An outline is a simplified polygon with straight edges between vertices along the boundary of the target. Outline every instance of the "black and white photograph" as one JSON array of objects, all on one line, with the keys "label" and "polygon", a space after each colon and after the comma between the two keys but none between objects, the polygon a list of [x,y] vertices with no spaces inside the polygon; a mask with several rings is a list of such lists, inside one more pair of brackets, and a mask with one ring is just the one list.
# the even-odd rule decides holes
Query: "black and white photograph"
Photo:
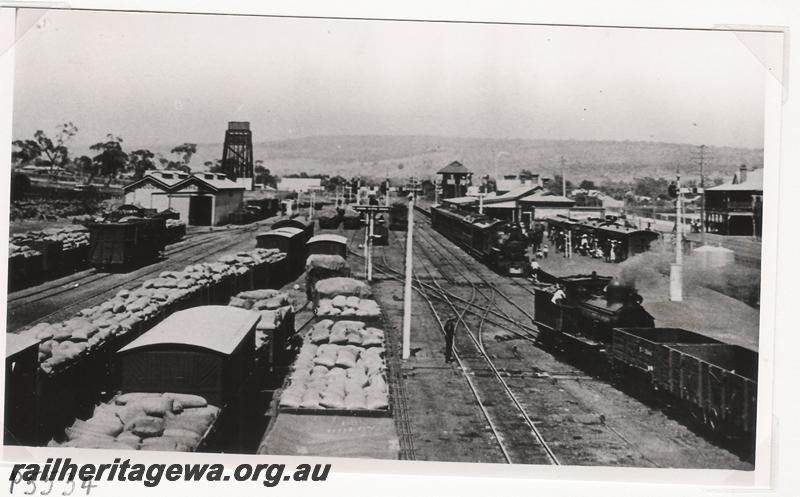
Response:
[{"label": "black and white photograph", "polygon": [[767,136],[781,99],[771,64],[783,57],[784,32],[765,28],[676,29],[543,24],[75,10],[20,8],[15,13],[8,236],[4,445],[76,451],[202,453],[500,465],[757,471],[770,444],[770,392],[772,327],[772,303],[762,300],[775,233],[776,166]]}]

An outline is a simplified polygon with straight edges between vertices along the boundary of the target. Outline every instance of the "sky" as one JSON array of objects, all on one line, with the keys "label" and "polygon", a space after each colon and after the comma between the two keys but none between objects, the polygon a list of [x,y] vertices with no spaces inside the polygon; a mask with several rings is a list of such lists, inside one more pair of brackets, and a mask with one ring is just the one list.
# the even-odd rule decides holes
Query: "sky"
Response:
[{"label": "sky", "polygon": [[79,128],[75,144],[91,144],[111,133],[123,137],[128,146],[222,142],[228,121],[250,120],[255,142],[319,135],[428,135],[499,138],[654,141],[759,148],[763,146],[765,68],[754,47],[766,47],[766,35],[703,31],[280,18],[164,14],[27,10],[19,13],[15,61],[13,139],[29,138],[38,128],[53,133],[58,124],[72,120]]}]

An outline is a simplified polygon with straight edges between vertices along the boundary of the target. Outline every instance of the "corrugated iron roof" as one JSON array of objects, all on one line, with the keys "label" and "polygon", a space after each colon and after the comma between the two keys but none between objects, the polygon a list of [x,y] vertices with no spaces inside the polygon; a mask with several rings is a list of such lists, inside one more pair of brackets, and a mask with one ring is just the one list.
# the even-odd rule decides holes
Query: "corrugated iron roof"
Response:
[{"label": "corrugated iron roof", "polygon": [[744,182],[736,183],[730,182],[725,184],[707,188],[708,191],[763,191],[763,168],[751,171],[747,171],[746,179]]},{"label": "corrugated iron roof", "polygon": [[198,347],[223,354],[229,355],[238,347],[260,320],[258,313],[234,307],[214,305],[196,307],[174,313],[150,330],[139,337],[118,352],[125,353],[151,346],[172,345]]}]

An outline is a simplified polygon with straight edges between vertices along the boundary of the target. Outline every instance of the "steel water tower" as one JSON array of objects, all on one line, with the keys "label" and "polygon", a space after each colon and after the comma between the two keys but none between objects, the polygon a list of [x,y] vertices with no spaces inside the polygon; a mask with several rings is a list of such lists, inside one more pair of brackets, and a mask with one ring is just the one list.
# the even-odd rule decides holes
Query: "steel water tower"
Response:
[{"label": "steel water tower", "polygon": [[250,130],[249,122],[228,122],[228,128],[225,135],[224,146],[222,158],[222,171],[232,180],[243,186],[248,190],[253,190],[254,172],[252,134]]}]

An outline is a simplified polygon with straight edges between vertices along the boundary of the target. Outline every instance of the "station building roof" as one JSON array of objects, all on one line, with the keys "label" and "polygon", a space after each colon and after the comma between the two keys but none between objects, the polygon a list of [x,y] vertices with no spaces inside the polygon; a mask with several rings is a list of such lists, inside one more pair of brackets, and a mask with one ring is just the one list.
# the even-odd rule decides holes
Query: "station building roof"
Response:
[{"label": "station building roof", "polygon": [[747,173],[745,181],[735,183],[732,181],[728,183],[708,188],[705,189],[708,191],[763,191],[763,168],[751,171],[747,171]]}]

